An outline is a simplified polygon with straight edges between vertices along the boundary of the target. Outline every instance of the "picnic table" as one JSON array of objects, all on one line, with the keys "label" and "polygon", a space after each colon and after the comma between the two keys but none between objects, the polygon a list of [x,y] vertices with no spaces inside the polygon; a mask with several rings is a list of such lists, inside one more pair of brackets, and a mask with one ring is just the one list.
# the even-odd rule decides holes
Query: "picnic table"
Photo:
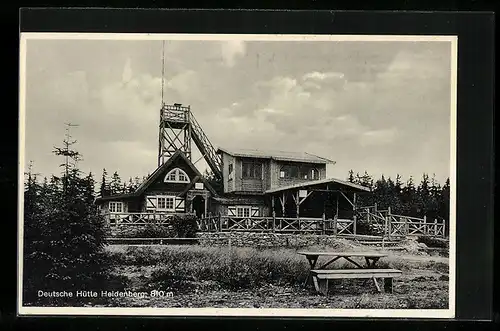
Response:
[{"label": "picnic table", "polygon": [[[375,266],[379,259],[387,256],[387,254],[372,252],[339,252],[317,251],[299,251],[297,253],[306,257],[310,265],[310,272],[304,284],[305,287],[310,281],[312,277],[317,290],[320,289],[317,283],[318,279],[322,279],[327,278],[325,286],[328,286],[328,279],[351,278],[373,278],[373,279],[378,290],[380,290],[375,278],[379,276],[387,276],[388,278],[392,274],[397,274],[399,271],[388,269],[375,270]],[[356,267],[352,269],[326,270],[327,266],[340,259],[345,259]],[[320,266],[316,267],[317,262],[320,256],[328,258],[326,262]],[[352,258],[364,258],[366,265],[362,265]],[[326,293],[327,288],[322,290],[320,291]],[[392,289],[392,280],[389,284]]]},{"label": "picnic table", "polygon": [[[320,252],[310,251],[299,251],[298,254],[305,255],[310,265],[312,271],[314,269],[326,269],[326,267],[337,260],[342,258],[348,261],[360,269],[365,268],[373,268],[380,258],[388,256],[387,254],[372,252],[330,252],[324,251]],[[316,264],[319,257],[320,256],[332,257],[329,261],[322,265],[316,268]],[[354,257],[361,257],[365,259],[366,263],[365,267],[360,264],[352,259]]]}]

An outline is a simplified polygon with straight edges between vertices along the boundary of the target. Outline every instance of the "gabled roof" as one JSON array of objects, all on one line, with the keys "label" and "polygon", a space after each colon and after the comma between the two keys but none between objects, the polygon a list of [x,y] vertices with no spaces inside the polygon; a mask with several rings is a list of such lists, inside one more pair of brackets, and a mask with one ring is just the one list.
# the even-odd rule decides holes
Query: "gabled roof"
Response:
[{"label": "gabled roof", "polygon": [[268,150],[246,149],[233,149],[229,150],[224,148],[218,148],[217,152],[219,153],[223,152],[232,156],[243,157],[247,157],[267,159],[272,159],[280,161],[302,162],[311,163],[327,164],[328,163],[333,164],[337,162],[316,155],[305,152],[277,151]]},{"label": "gabled roof", "polygon": [[196,176],[195,178],[199,178],[204,184],[207,189],[215,196],[217,195],[216,191],[213,188],[198,170],[194,165],[185,155],[181,150],[177,150],[167,161],[156,169],[144,182],[139,185],[135,191],[131,193],[115,195],[97,198],[96,201],[100,201],[118,199],[122,199],[140,196],[151,184],[157,180],[164,171],[171,166],[174,161],[178,158],[182,158],[191,169],[195,172]]},{"label": "gabled roof", "polygon": [[353,190],[357,192],[370,192],[370,189],[366,187],[353,183],[346,181],[333,178],[309,181],[297,184],[279,187],[271,189],[265,191],[266,194],[280,192],[292,189],[297,189],[331,183],[336,183],[341,185],[346,186]]}]

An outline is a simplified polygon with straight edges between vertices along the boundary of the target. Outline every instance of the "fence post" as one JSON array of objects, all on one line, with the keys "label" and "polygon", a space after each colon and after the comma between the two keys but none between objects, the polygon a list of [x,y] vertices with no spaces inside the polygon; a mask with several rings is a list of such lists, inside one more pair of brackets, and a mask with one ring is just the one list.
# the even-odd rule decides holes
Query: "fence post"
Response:
[{"label": "fence post", "polygon": [[[387,217],[386,216],[387,222],[387,227],[388,235],[388,239],[391,240],[392,228],[392,218],[389,213]],[[390,210],[389,211],[390,213]]]},{"label": "fence post", "polygon": [[446,234],[445,230],[446,230],[445,224],[445,220],[443,218],[442,223],[443,223],[442,226],[442,234],[443,238],[446,238]]},{"label": "fence post", "polygon": [[219,215],[219,232],[222,232],[222,218],[220,214]]},{"label": "fence post", "polygon": [[408,219],[409,218],[405,217],[405,235],[408,236],[409,232],[409,226]]},{"label": "fence post", "polygon": [[334,218],[334,225],[333,223],[334,229],[334,234],[336,238],[337,236],[337,215],[335,215]]},{"label": "fence post", "polygon": [[374,206],[374,210],[376,213],[377,209],[377,203],[375,203]]},{"label": "fence post", "polygon": [[427,227],[427,218],[425,214],[423,219],[424,227],[424,235],[427,235],[428,234]]},{"label": "fence post", "polygon": [[321,231],[322,235],[326,234],[325,233],[325,213],[323,213],[322,216]]},{"label": "fence post", "polygon": [[353,232],[355,236],[356,234],[356,225],[357,217],[356,214],[353,218]]},{"label": "fence post", "polygon": [[437,219],[434,219],[434,234],[436,237],[437,233]]}]

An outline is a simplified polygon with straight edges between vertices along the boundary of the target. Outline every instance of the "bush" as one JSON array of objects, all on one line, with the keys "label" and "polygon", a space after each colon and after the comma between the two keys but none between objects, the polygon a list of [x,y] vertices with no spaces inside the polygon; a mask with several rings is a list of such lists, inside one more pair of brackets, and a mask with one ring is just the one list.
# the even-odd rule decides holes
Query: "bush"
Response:
[{"label": "bush", "polygon": [[182,238],[196,238],[196,233],[198,230],[197,219],[198,218],[194,215],[185,214],[187,215],[175,215],[172,219],[172,225],[175,233],[177,237]]},{"label": "bush", "polygon": [[155,252],[142,247],[136,247],[132,250],[126,249],[127,264],[141,264],[145,263],[158,266],[154,271],[150,280],[150,284],[156,284],[167,290],[186,290],[185,285],[194,282],[214,282],[224,288],[232,290],[253,288],[268,283],[294,285],[301,284],[307,275],[309,269],[306,259],[289,250],[281,250],[263,251],[251,248],[239,248],[235,249],[208,247],[169,246],[160,251]]},{"label": "bush", "polygon": [[359,218],[356,222],[356,234],[365,235],[381,235],[383,234],[383,230],[379,228],[378,228],[372,223],[366,220],[363,219],[359,220]]},{"label": "bush", "polygon": [[137,226],[133,227],[125,226],[121,228],[118,228],[113,231],[115,237],[138,238],[195,238],[198,229],[196,216],[192,215],[175,215],[169,220],[168,224],[147,224],[143,226]]},{"label": "bush", "polygon": [[173,229],[165,225],[152,224],[148,224],[143,226],[129,227],[124,227],[118,230],[115,234],[116,237],[139,238],[163,238],[174,237],[175,233]]}]

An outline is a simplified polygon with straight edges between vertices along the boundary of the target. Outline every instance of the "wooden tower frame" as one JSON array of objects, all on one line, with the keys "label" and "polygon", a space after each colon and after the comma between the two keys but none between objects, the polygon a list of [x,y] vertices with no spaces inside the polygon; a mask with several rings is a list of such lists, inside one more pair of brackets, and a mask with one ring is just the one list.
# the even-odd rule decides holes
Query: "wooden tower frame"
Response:
[{"label": "wooden tower frame", "polygon": [[190,106],[183,106],[179,104],[168,105],[162,102],[162,106],[160,112],[159,135],[158,167],[160,166],[172,156],[177,150],[181,150],[190,161],[191,159],[191,130],[192,128],[190,120]]}]

